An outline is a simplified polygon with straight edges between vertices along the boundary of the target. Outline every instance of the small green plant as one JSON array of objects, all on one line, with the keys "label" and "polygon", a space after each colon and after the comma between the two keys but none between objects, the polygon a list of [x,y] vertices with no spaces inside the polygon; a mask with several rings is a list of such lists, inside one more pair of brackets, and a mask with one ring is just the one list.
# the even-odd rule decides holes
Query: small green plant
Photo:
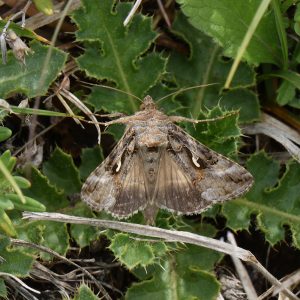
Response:
[{"label": "small green plant", "polygon": [[[224,119],[195,125],[180,124],[192,136],[212,149],[245,165],[255,179],[254,187],[243,197],[212,208],[200,216],[176,216],[165,211],[159,211],[156,226],[172,230],[180,230],[217,238],[224,236],[227,229],[234,231],[242,240],[242,232],[260,232],[268,247],[278,247],[285,242],[292,248],[299,249],[300,241],[299,195],[300,183],[299,148],[295,145],[300,139],[296,133],[287,128],[295,159],[278,160],[270,154],[287,153],[282,146],[263,138],[261,144],[244,136],[245,127],[264,122],[262,111],[272,113],[287,124],[299,129],[298,119],[300,78],[297,72],[299,65],[299,1],[221,0],[189,0],[165,1],[166,13],[172,25],[169,29],[155,1],[148,1],[126,27],[122,24],[132,8],[132,3],[106,0],[98,1],[82,0],[74,5],[58,36],[57,46],[42,45],[45,38],[54,34],[50,27],[40,34],[12,23],[9,27],[26,42],[32,51],[27,55],[25,65],[16,60],[11,50],[7,51],[7,63],[0,66],[0,150],[0,258],[0,297],[10,298],[11,278],[27,279],[29,287],[40,264],[50,268],[54,279],[56,271],[73,276],[69,266],[62,258],[82,259],[79,264],[104,284],[101,290],[85,272],[71,284],[63,279],[63,285],[56,285],[60,280],[42,280],[54,297],[61,297],[58,290],[75,299],[99,299],[103,296],[130,299],[216,299],[220,291],[220,283],[214,271],[216,267],[226,263],[221,254],[213,250],[175,242],[164,242],[158,239],[148,239],[131,234],[76,224],[65,224],[47,221],[28,221],[22,219],[22,212],[27,211],[62,213],[77,216],[113,220],[112,216],[90,210],[80,199],[82,183],[110,152],[114,143],[122,136],[123,127],[114,125],[102,132],[102,145],[98,146],[94,127],[83,120],[80,110],[101,114],[101,122],[108,120],[102,115],[115,113],[134,114],[139,108],[141,98],[149,94],[155,100],[173,94],[157,104],[167,114],[203,119],[224,115]],[[43,147],[41,164],[36,166],[29,164],[29,168],[16,167],[17,155],[11,155],[10,149],[21,149],[32,146],[31,135],[21,128],[28,126],[35,140]],[[49,0],[36,1],[37,8],[46,14],[56,13],[57,7]],[[242,59],[230,80],[228,75],[236,58],[242,54]],[[143,223],[141,214],[136,214],[125,222]],[[74,36],[64,33],[65,26],[71,26],[75,31]],[[119,283],[115,273],[123,274],[128,280]],[[247,47],[241,47],[246,35],[251,37]],[[107,269],[101,276],[94,269],[101,269],[104,263]],[[251,27],[252,20],[262,15],[256,27]],[[1,34],[2,52],[8,38]],[[22,107],[21,100],[29,98],[29,107]],[[0,20],[0,30],[6,27],[8,21]],[[204,84],[204,88],[186,90],[190,87]],[[87,263],[89,258],[95,258],[92,267]],[[27,122],[27,116],[34,116],[34,121]],[[239,111],[227,117],[226,112]],[[55,262],[65,264],[58,269]],[[262,12],[262,2],[267,8]],[[17,244],[18,240],[28,244]]]}]

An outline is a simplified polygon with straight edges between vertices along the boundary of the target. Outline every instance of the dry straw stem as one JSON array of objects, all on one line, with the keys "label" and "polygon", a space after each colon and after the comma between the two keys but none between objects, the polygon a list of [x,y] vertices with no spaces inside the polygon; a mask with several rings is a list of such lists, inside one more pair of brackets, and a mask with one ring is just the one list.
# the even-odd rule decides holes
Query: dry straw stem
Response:
[{"label": "dry straw stem", "polygon": [[274,118],[267,114],[263,113],[260,122],[253,124],[247,125],[242,128],[243,133],[253,135],[259,134],[263,134],[268,136],[272,138],[282,145],[291,155],[294,159],[300,162],[300,148],[296,145],[300,145],[300,134],[295,130],[286,125],[280,121]]},{"label": "dry straw stem", "polygon": [[[249,276],[246,269],[245,268],[239,259],[236,257],[235,250],[234,251],[232,256],[231,254],[231,257],[242,284],[245,291],[249,300],[255,300],[257,299],[257,295]],[[237,245],[234,236],[231,232],[227,232],[227,238],[230,244],[236,249]]]},{"label": "dry straw stem", "polygon": [[22,19],[20,24],[22,28],[23,27],[25,26],[25,21],[26,13],[28,9],[31,4],[32,1],[28,1],[26,5],[25,5],[23,9],[18,12],[11,17],[10,17],[8,21],[4,27],[2,33],[2,34],[6,32],[11,22],[18,18],[20,17],[18,16],[22,16]]},{"label": "dry straw stem", "polygon": [[123,23],[124,26],[127,26],[130,21],[140,5],[142,1],[143,0],[137,0],[127,16]]},{"label": "dry straw stem", "polygon": [[299,269],[291,275],[285,277],[287,277],[286,279],[282,281],[282,286],[280,287],[275,288],[272,296],[274,296],[279,293],[281,293],[283,288],[289,288],[293,285],[295,284],[299,284],[300,280],[300,269]]},{"label": "dry straw stem", "polygon": [[[40,12],[31,17],[26,20],[26,28],[33,30],[37,29],[46,25],[54,22],[60,19],[64,13],[65,2],[60,2],[54,5],[54,14],[47,16],[44,14]],[[67,13],[69,14],[73,11],[80,7],[82,1],[78,0],[73,0],[68,9]]]},{"label": "dry straw stem", "polygon": [[[271,287],[265,292],[257,298],[257,300],[261,300],[266,299],[266,298],[271,296],[273,297],[280,293],[282,293],[282,289],[286,288],[290,288],[291,286],[295,284],[299,284],[300,280],[300,271],[298,268],[298,270],[286,276],[280,280],[282,282],[281,287],[277,287],[273,285],[272,287]],[[279,296],[278,299],[279,299],[283,298]]]},{"label": "dry straw stem", "polygon": [[[18,284],[19,285],[23,288],[29,291],[33,292],[37,294],[41,294],[40,291],[34,289],[25,284],[25,283],[16,276],[13,275],[9,273],[1,272],[0,273],[0,277],[1,277],[7,281],[9,280],[7,279],[10,278],[14,281],[9,281],[12,285]],[[38,298],[33,298],[36,299]]]},{"label": "dry straw stem", "polygon": [[[254,255],[249,251],[239,247],[233,246],[227,243],[221,241],[184,231],[175,231],[163,229],[155,227],[137,224],[115,221],[103,220],[71,216],[58,213],[47,213],[23,212],[23,219],[34,220],[43,220],[52,221],[75,224],[80,224],[106,228],[140,235],[155,238],[159,238],[167,242],[179,242],[197,245],[223,253],[231,255],[234,253],[236,257],[251,264],[270,282],[277,287],[281,287],[282,284],[260,264]],[[293,300],[300,300],[297,296],[287,289],[282,292]]]},{"label": "dry straw stem", "polygon": [[92,274],[85,269],[79,265],[63,256],[49,248],[26,241],[17,239],[10,239],[12,245],[16,246],[27,247],[39,250],[40,251],[47,253],[67,263],[72,265],[81,270],[84,274],[88,276],[99,289],[105,297],[106,299],[111,300],[111,298],[100,283],[99,282]]},{"label": "dry straw stem", "polygon": [[267,9],[271,1],[272,0],[262,0],[254,16],[250,25],[237,52],[237,54],[232,66],[230,70],[225,83],[224,88],[227,89],[229,88],[232,80],[240,62],[248,46],[251,39],[254,34],[257,27],[259,23]]},{"label": "dry straw stem", "polygon": [[97,130],[98,136],[98,144],[102,143],[101,142],[101,131],[98,122],[96,118],[89,108],[82,103],[76,96],[64,88],[63,87],[60,91],[59,89],[59,93],[75,105],[90,118],[92,122],[95,126]]}]

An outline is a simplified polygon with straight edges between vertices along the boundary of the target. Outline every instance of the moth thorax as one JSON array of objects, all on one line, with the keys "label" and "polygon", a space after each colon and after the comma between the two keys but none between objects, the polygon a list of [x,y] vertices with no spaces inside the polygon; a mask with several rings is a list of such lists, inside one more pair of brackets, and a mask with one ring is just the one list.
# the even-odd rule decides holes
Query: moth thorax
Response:
[{"label": "moth thorax", "polygon": [[151,96],[147,95],[143,100],[143,101],[140,107],[141,110],[156,110],[157,108],[157,107],[153,100]]}]

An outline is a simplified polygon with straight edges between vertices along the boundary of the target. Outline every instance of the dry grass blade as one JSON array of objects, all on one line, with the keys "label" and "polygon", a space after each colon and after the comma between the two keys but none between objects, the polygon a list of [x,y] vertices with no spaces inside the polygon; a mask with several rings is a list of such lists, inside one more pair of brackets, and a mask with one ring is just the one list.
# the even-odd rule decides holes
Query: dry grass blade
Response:
[{"label": "dry grass blade", "polygon": [[[76,217],[58,213],[46,213],[24,212],[23,217],[24,219],[35,220],[50,220],[60,222],[65,222],[75,224],[82,224],[113,229],[130,233],[141,235],[143,236],[159,238],[169,242],[174,242],[175,241],[192,244],[208,248],[227,254],[231,254],[233,250],[233,247],[227,243],[210,238],[183,231],[173,231],[145,225],[135,224],[116,221],[100,220],[89,218]],[[236,250],[237,257],[241,259],[241,260],[254,262],[256,259],[250,251],[237,247]]]},{"label": "dry grass blade", "polygon": [[[68,104],[64,99],[59,93],[60,92],[56,93],[56,95],[66,110],[70,115],[71,116],[75,116],[75,115],[72,110]],[[73,117],[72,119],[74,120],[76,124],[81,126],[83,129],[83,126],[79,120],[77,118]]]},{"label": "dry grass blade", "polygon": [[161,0],[157,0],[158,5],[164,19],[168,27],[171,28],[171,23],[169,18],[167,14],[163,4],[162,4]]},{"label": "dry grass blade", "polygon": [[127,26],[135,13],[140,5],[142,1],[143,0],[136,0],[135,4],[134,5],[130,11],[128,15],[124,21],[123,24],[125,26]]},{"label": "dry grass blade", "polygon": [[11,243],[15,246],[30,247],[49,254],[67,263],[72,265],[77,268],[81,270],[85,275],[89,277],[92,281],[99,289],[105,297],[106,299],[111,300],[110,296],[108,294],[103,287],[93,275],[84,268],[79,265],[73,261],[68,259],[49,248],[39,245],[29,242],[22,240],[15,239],[11,239]]},{"label": "dry grass blade", "polygon": [[[240,261],[236,256],[234,251],[231,257],[235,266],[236,270],[243,285],[245,291],[249,300],[255,300],[257,299],[257,295],[249,276],[245,268]],[[233,235],[230,231],[227,234],[227,238],[230,244],[231,244],[235,247],[237,247],[237,245]]]},{"label": "dry grass blade", "polygon": [[299,284],[300,282],[300,270],[295,271],[292,275],[286,276],[286,279],[282,281],[282,286],[279,288],[275,288],[275,289],[272,296],[278,295],[277,294],[282,292],[282,289],[286,288],[290,288],[291,286],[295,284]]},{"label": "dry grass blade", "polygon": [[261,300],[265,299],[270,296],[274,296],[273,297],[280,293],[281,293],[284,288],[288,288],[290,289],[292,285],[297,284],[299,284],[300,280],[300,270],[297,270],[291,274],[286,276],[280,280],[282,283],[281,287],[275,287],[274,285],[271,287],[265,292],[256,299]]},{"label": "dry grass blade", "polygon": [[296,144],[300,145],[300,134],[296,131],[278,120],[272,117],[267,114],[263,114],[260,122],[253,124],[247,125],[242,128],[243,133],[252,135],[259,134],[263,134],[268,136],[272,138],[281,144],[291,155],[294,159],[300,162],[300,148]]},{"label": "dry grass blade", "polygon": [[[49,220],[53,221],[76,224],[82,224],[112,229],[144,236],[159,238],[168,242],[175,242],[173,241],[192,244],[215,250],[216,251],[230,255],[235,252],[237,258],[250,263],[269,281],[280,288],[281,283],[261,265],[253,254],[249,251],[239,247],[235,247],[227,243],[210,238],[183,231],[173,231],[150,226],[121,222],[78,217],[57,213],[46,213],[24,212],[23,215],[23,219],[36,220]],[[294,300],[299,300],[299,298],[287,289],[282,292]]]},{"label": "dry grass blade", "polygon": [[[61,2],[54,5],[54,14],[47,16],[44,14],[40,12],[31,17],[27,19],[26,24],[26,28],[33,30],[54,22],[58,20],[62,17],[63,11],[65,4],[64,2]],[[73,1],[69,7],[67,12],[68,14],[80,7],[82,1],[78,0],[73,0]]]},{"label": "dry grass blade", "polygon": [[25,299],[34,300],[39,300],[35,296],[30,293],[32,292],[37,294],[41,294],[39,291],[32,288],[27,285],[21,280],[17,277],[11,274],[3,272],[0,272],[0,277],[2,277],[14,290],[20,292],[18,293],[22,294]]},{"label": "dry grass blade", "polygon": [[89,117],[95,126],[97,130],[98,134],[98,144],[100,144],[101,140],[101,132],[100,127],[96,118],[93,114],[88,107],[87,107],[73,94],[64,88],[60,90],[60,94],[63,96],[75,105],[83,112]]},{"label": "dry grass blade", "polygon": [[[50,283],[56,286],[60,293],[61,294],[66,298],[70,298],[69,295],[70,293],[74,293],[75,291],[74,287],[61,278],[59,274],[57,274],[41,264],[38,262],[36,260],[30,272],[31,278],[35,278],[39,281],[45,281]],[[54,290],[51,292],[55,293],[56,291]]]}]

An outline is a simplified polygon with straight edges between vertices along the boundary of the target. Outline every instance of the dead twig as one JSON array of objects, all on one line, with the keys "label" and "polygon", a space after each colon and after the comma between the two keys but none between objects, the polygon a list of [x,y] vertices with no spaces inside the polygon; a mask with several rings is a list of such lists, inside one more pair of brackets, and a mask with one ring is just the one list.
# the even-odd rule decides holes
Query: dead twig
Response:
[{"label": "dead twig", "polygon": [[300,145],[300,135],[298,132],[286,125],[282,122],[274,118],[269,115],[264,113],[261,118],[260,122],[244,126],[242,129],[243,133],[253,135],[259,134],[263,134],[268,136],[272,138],[282,145],[290,154],[294,159],[300,162],[300,148],[296,145]]},{"label": "dead twig", "polygon": [[[257,295],[249,276],[245,268],[241,262],[236,256],[234,251],[231,256],[233,262],[235,266],[235,268],[238,274],[244,289],[247,295],[247,299],[251,300],[255,300],[257,299]],[[230,231],[227,234],[227,238],[230,244],[234,246],[235,247],[237,247],[237,245],[233,235]]]}]

